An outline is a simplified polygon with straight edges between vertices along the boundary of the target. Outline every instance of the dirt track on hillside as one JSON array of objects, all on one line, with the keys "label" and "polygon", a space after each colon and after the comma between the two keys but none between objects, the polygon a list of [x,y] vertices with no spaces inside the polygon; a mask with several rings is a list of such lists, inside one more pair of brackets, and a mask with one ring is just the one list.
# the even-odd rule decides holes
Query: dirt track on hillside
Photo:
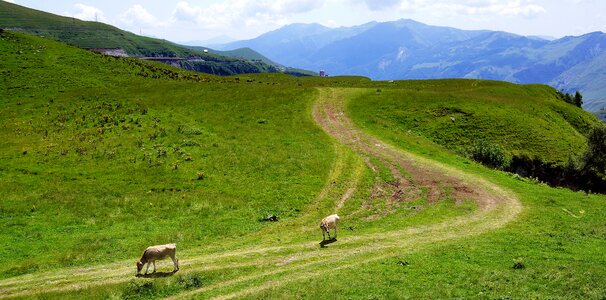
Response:
[{"label": "dirt track on hillside", "polygon": [[[452,188],[453,192],[451,196],[458,202],[469,199],[473,199],[484,209],[488,209],[501,201],[498,196],[487,193],[485,189],[475,186],[434,167],[415,161],[413,157],[385,144],[380,140],[357,129],[345,113],[344,100],[334,89],[322,90],[323,96],[320,98],[332,100],[325,102],[314,110],[314,119],[326,132],[342,143],[347,145],[366,158],[365,161],[376,174],[378,168],[372,164],[370,158],[376,158],[389,168],[395,181],[389,184],[391,192],[390,198],[393,202],[413,200],[421,196],[421,188],[427,188],[427,198],[429,202],[437,202],[445,196],[444,187]],[[404,170],[411,178],[406,178],[402,175],[400,170]],[[385,190],[385,186],[381,187],[375,189]]]},{"label": "dirt track on hillside", "polygon": [[[182,258],[182,270],[178,274],[197,272],[231,270],[243,270],[253,267],[253,271],[237,273],[197,289],[174,295],[171,299],[196,297],[225,299],[248,296],[261,291],[282,286],[289,283],[329,274],[393,256],[394,251],[417,251],[437,242],[472,236],[498,229],[514,219],[522,208],[519,202],[513,194],[481,178],[409,153],[391,146],[356,128],[345,112],[348,89],[319,89],[319,97],[313,108],[313,118],[335,141],[346,145],[362,158],[367,167],[376,173],[382,167],[389,169],[394,180],[389,183],[376,183],[370,192],[371,197],[381,197],[396,204],[425,196],[430,203],[449,197],[459,201],[472,200],[478,203],[479,209],[473,213],[431,225],[403,228],[378,234],[349,234],[320,252],[316,241],[278,245],[262,244],[256,247],[247,247]],[[52,272],[38,273],[0,280],[0,297],[25,296],[53,291],[72,291],[98,285],[117,283],[133,280],[134,263],[130,260],[85,268],[57,270]],[[325,197],[336,180],[343,180],[346,188],[330,199],[337,211],[344,206],[360,187],[358,175],[345,179],[336,175],[328,180],[325,188],[318,197]],[[310,230],[318,230],[315,222],[309,225]],[[382,164],[376,166],[373,161]]]}]

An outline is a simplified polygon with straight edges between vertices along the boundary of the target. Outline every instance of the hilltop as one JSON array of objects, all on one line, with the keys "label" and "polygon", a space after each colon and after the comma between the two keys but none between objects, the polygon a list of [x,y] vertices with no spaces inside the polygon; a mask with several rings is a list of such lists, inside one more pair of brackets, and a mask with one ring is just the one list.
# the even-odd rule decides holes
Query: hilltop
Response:
[{"label": "hilltop", "polygon": [[522,36],[505,32],[484,30],[463,30],[449,27],[433,26],[406,19],[389,22],[374,22],[352,27],[329,28],[318,24],[291,24],[249,40],[239,41],[226,44],[221,49],[249,47],[282,64],[312,70],[324,69],[331,75],[354,75],[367,76],[376,80],[459,78],[500,80],[525,84],[546,84],[567,92],[581,91],[584,96],[584,108],[591,111],[597,111],[606,106],[606,92],[602,83],[605,79],[602,70],[606,60],[606,34],[599,32],[550,40],[532,36]]},{"label": "hilltop", "polygon": [[[346,298],[598,298],[606,292],[606,259],[605,196],[548,187],[536,180],[482,167],[457,151],[476,137],[503,144],[509,153],[522,152],[540,155],[543,160],[558,161],[586,145],[585,135],[591,126],[602,126],[593,115],[559,99],[555,89],[541,85],[522,85],[486,80],[437,80],[378,82],[362,77],[293,77],[278,73],[252,74],[223,77],[187,71],[155,62],[106,56],[21,32],[0,32],[0,182],[0,240],[0,292],[2,297],[68,299],[221,298],[322,298],[327,290]],[[135,277],[135,263],[146,246],[176,242],[182,270],[173,274],[166,263],[159,261],[157,274]],[[318,221],[332,212],[341,215],[338,240],[321,243]]]}]

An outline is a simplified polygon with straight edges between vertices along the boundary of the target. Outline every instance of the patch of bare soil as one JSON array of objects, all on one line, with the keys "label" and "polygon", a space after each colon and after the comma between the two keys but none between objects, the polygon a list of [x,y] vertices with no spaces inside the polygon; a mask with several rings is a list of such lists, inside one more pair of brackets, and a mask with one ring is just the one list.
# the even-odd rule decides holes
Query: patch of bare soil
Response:
[{"label": "patch of bare soil", "polygon": [[[347,145],[362,156],[366,157],[365,161],[369,168],[378,174],[378,168],[372,163],[370,158],[374,158],[389,169],[394,179],[392,182],[375,184],[368,203],[378,198],[388,199],[389,202],[394,203],[416,200],[423,195],[422,191],[427,190],[425,195],[429,203],[434,203],[449,198],[454,199],[456,204],[468,200],[475,200],[480,207],[485,209],[494,205],[497,199],[480,187],[466,183],[435,168],[420,164],[396,149],[385,144],[376,138],[359,130],[345,114],[345,103],[334,90],[323,90],[322,93],[332,93],[322,97],[329,101],[321,101],[316,104],[313,114],[315,121],[329,134],[342,143]],[[400,170],[405,171],[407,176],[403,176]],[[445,189],[452,190],[448,194]]]}]

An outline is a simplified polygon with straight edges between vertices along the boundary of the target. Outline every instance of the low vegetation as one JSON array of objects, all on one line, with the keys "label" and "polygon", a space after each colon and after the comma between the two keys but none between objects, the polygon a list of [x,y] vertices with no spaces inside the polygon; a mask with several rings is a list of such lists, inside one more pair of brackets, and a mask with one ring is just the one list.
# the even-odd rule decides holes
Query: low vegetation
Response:
[{"label": "low vegetation", "polygon": [[282,217],[294,216],[321,188],[331,163],[331,151],[326,138],[307,115],[315,90],[304,88],[279,89],[267,84],[226,83],[220,78],[186,72],[159,64],[149,64],[129,59],[115,59],[36,38],[5,32],[1,37],[1,50],[8,57],[0,63],[2,73],[0,146],[2,150],[0,187],[4,195],[0,207],[3,239],[1,278],[57,267],[85,265],[138,256],[142,250],[131,245],[161,244],[166,240],[178,243],[180,248],[187,249],[222,239],[232,239],[264,227],[257,219],[262,210],[280,211]]},{"label": "low vegetation", "polygon": [[[0,290],[3,296],[73,299],[90,298],[148,299],[169,297],[324,298],[327,291],[344,298],[604,298],[606,282],[605,196],[546,186],[539,181],[484,167],[467,158],[470,152],[498,165],[522,154],[565,167],[571,157],[577,157],[580,171],[590,164],[603,178],[603,143],[588,142],[604,135],[595,117],[559,99],[555,90],[544,86],[523,86],[491,81],[458,80],[375,82],[359,77],[291,77],[281,74],[262,74],[221,77],[185,71],[156,63],[109,57],[21,33],[5,31],[0,34],[0,104],[0,191],[3,196],[0,206]],[[147,246],[177,242],[180,272],[162,277],[173,268],[171,262],[159,262],[157,277],[135,278],[136,261]],[[348,144],[330,131],[333,127],[318,120],[318,102],[333,113],[330,120],[352,119],[342,136],[360,131],[378,140],[367,144]],[[320,219],[339,211],[339,240],[320,249]],[[431,180],[449,175],[490,188],[490,198],[505,202],[491,207],[458,182]],[[418,170],[444,170],[421,179]]]},{"label": "low vegetation", "polygon": [[[363,117],[372,123],[387,128],[396,128],[411,135],[423,136],[463,156],[467,156],[490,167],[510,171],[526,177],[537,178],[554,186],[564,186],[570,188],[603,192],[606,182],[600,172],[583,166],[597,164],[593,162],[585,163],[592,145],[587,146],[587,137],[605,127],[599,120],[567,102],[563,98],[582,98],[578,92],[575,96],[564,94],[546,86],[517,86],[512,84],[496,82],[477,82],[466,80],[444,80],[440,86],[417,90],[416,86],[406,86],[402,89],[363,94],[364,101],[354,102],[354,109],[365,112]],[[592,138],[593,144],[600,144],[597,138]]]}]

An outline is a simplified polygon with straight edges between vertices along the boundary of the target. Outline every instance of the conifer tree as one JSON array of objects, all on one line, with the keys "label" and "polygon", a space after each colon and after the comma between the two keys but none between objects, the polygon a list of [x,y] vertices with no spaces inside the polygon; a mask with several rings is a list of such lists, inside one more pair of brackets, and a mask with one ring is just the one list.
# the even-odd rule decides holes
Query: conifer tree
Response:
[{"label": "conifer tree", "polygon": [[574,103],[577,107],[581,107],[583,103],[583,98],[580,92],[578,91],[576,91],[574,98]]}]

